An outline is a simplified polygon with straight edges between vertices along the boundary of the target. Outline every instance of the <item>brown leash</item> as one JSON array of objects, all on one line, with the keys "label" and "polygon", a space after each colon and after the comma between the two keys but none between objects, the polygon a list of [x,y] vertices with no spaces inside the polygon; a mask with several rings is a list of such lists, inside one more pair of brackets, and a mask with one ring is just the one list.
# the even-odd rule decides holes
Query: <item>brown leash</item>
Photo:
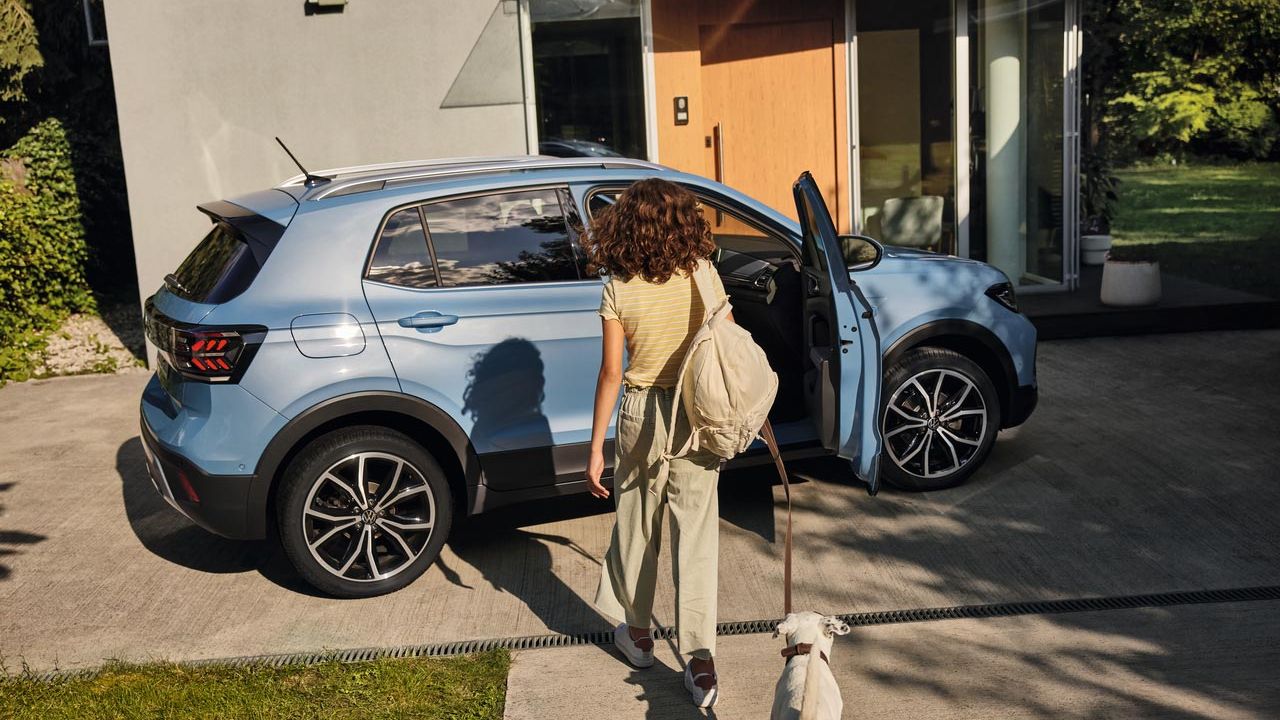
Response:
[{"label": "brown leash", "polygon": [[784,488],[787,505],[787,520],[784,545],[784,617],[792,612],[792,512],[789,478],[780,454],[770,421],[766,420],[760,432],[773,458]]},{"label": "brown leash", "polygon": [[[789,477],[781,456],[770,421],[766,420],[760,432],[773,458],[783,485],[787,506],[787,522],[784,540],[784,617],[792,613],[792,506]],[[798,655],[811,654],[813,647],[811,643],[798,643],[781,649],[781,655],[785,662]],[[830,666],[830,662],[825,652],[820,651],[816,653]],[[806,689],[809,681],[806,677]]]}]

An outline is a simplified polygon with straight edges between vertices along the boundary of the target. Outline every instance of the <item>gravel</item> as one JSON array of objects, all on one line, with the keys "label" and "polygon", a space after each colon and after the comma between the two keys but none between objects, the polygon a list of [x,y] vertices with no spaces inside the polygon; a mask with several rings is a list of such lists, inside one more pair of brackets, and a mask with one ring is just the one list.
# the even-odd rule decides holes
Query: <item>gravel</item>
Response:
[{"label": "gravel", "polygon": [[46,377],[95,373],[141,372],[145,370],[145,349],[140,313],[136,304],[126,303],[103,308],[102,314],[72,314],[58,330],[49,334],[41,366],[34,372],[34,377]]}]

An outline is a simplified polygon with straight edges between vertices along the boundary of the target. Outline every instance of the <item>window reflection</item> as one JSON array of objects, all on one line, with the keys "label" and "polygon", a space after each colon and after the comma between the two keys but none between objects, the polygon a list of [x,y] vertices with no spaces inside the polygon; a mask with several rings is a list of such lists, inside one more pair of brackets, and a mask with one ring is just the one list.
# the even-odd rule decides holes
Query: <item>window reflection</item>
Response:
[{"label": "window reflection", "polygon": [[564,157],[599,157],[624,156],[642,158],[646,156],[641,27],[637,3],[588,3],[590,13],[575,12],[578,3],[534,3],[532,33],[533,69],[540,154]]},{"label": "window reflection", "polygon": [[970,44],[973,166],[970,184],[970,255],[999,267],[1019,286],[1060,283],[1063,279],[1063,32],[1066,3],[1056,0],[1013,6],[991,0],[981,0],[970,5]]},{"label": "window reflection", "polygon": [[954,192],[953,49],[952,6],[944,0],[923,0],[913,3],[887,3],[870,0],[856,1],[858,41],[859,159],[863,231],[889,244],[954,253]]},{"label": "window reflection", "polygon": [[388,220],[379,239],[367,276],[370,280],[418,288],[435,287],[436,279],[417,207],[396,212]]},{"label": "window reflection", "polygon": [[574,250],[557,192],[552,189],[497,194],[431,203],[424,208],[431,239],[443,286],[463,286],[548,281],[579,280]]}]

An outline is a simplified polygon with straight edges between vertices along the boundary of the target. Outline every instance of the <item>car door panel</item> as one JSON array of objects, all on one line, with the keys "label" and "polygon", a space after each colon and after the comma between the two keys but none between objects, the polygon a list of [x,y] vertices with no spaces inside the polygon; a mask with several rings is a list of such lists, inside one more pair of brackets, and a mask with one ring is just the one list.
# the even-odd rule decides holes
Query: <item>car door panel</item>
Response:
[{"label": "car door panel", "polygon": [[[557,478],[581,471],[576,458],[553,449],[589,442],[593,391],[599,353],[600,329],[597,313],[601,295],[599,280],[582,280],[574,270],[571,280],[416,288],[366,280],[363,288],[403,392],[430,399],[455,417],[472,441],[490,490],[507,491],[554,484]],[[464,266],[469,242],[479,265],[466,268],[466,281],[491,273],[502,245],[501,228],[473,213],[489,205],[476,201],[464,221],[484,225],[478,233],[454,219],[448,231],[452,257],[435,244],[437,226],[432,226],[432,263]],[[556,240],[558,231],[546,216],[510,221],[537,223],[535,232]],[[500,270],[508,276],[525,271],[505,263]],[[422,214],[429,220],[431,204]]]},{"label": "car door panel", "polygon": [[810,350],[810,365],[805,374],[806,401],[824,447],[853,463],[854,470],[873,494],[878,488],[879,431],[877,422],[881,371],[878,336],[871,307],[846,270],[840,240],[817,185],[806,171],[794,184],[793,191],[802,230],[802,267],[805,277],[805,340]]}]

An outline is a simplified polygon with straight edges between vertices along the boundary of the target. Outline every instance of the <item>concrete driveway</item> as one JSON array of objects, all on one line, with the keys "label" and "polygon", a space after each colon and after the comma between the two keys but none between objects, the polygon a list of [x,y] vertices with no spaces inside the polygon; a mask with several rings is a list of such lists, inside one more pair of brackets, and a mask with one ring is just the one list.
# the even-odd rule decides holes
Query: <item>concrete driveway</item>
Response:
[{"label": "concrete driveway", "polygon": [[[927,495],[886,491],[876,498],[845,482],[843,466],[823,461],[796,468],[814,481],[797,487],[796,606],[839,613],[975,603],[1280,584],[1280,437],[1274,417],[1280,402],[1280,331],[1256,331],[1060,341],[1040,345],[1041,407],[1024,427],[1004,433],[985,468],[961,488]],[[11,669],[23,660],[35,669],[93,666],[107,659],[189,659],[599,630],[603,623],[589,606],[612,521],[607,506],[583,497],[539,504],[464,523],[436,566],[407,590],[382,598],[344,602],[312,594],[270,543],[220,540],[189,524],[156,497],[145,475],[135,405],[146,376],[137,374],[28,383],[0,388],[0,652]],[[1071,686],[1057,662],[1120,664],[1133,680],[1090,689],[1110,698],[1136,682],[1157,696],[1177,696],[1184,682],[1202,683],[1194,696],[1247,715],[1280,708],[1277,692],[1231,663],[1279,662],[1280,603],[1261,602],[1204,612],[1160,611],[1170,622],[1144,622],[1142,611],[1015,620],[901,625],[842,639],[836,654],[860,653],[862,691],[908,692],[900,667],[915,655],[917,688],[928,686],[930,658],[951,669],[968,661],[962,638],[978,638],[991,688],[1040,672]],[[722,480],[721,621],[775,618],[781,613],[780,494],[765,472],[727,474]],[[518,654],[508,714],[538,704],[555,650]],[[1124,663],[1138,655],[1169,659],[1204,655],[1191,636],[1225,650],[1208,669],[1188,680],[1156,663]],[[921,691],[947,708],[966,696],[941,681]],[[1052,700],[1003,695],[1023,715],[1040,715]],[[777,677],[776,641],[753,635],[764,648],[762,676]],[[873,654],[888,635],[898,638],[899,662]],[[672,593],[664,586],[656,612],[659,623],[671,619]],[[1086,697],[1070,716],[1129,705],[1094,705]],[[637,718],[656,710],[629,687]],[[603,652],[583,647],[579,656],[599,668]],[[1187,616],[1200,635],[1186,634],[1178,618]],[[1251,652],[1230,652],[1233,645],[1252,639]]]}]

